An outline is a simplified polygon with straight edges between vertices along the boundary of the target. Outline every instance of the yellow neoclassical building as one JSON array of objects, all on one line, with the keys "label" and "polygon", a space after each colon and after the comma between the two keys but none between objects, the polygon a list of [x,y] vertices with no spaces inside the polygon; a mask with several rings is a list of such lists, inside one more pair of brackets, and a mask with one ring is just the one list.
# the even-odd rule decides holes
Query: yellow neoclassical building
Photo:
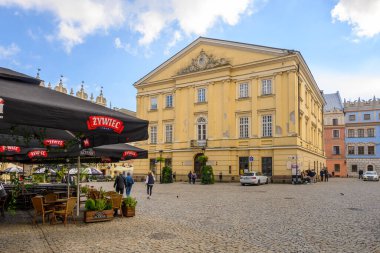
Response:
[{"label": "yellow neoclassical building", "polygon": [[323,137],[323,107],[325,103],[317,84],[300,52],[296,51],[200,37],[185,48],[133,84],[137,91],[137,117],[149,120],[149,140],[135,144],[149,151],[149,159],[134,161],[134,175],[141,175],[152,169],[159,178],[160,164],[155,162],[156,158],[161,156],[166,159],[165,163],[172,166],[178,180],[187,178],[188,171],[196,171],[199,175],[200,168],[197,157],[204,153],[208,156],[208,164],[212,165],[217,181],[222,174],[222,181],[239,181],[239,175],[249,170],[259,171],[271,177],[274,182],[290,182],[298,164],[299,170],[314,169],[317,173],[325,164]]}]

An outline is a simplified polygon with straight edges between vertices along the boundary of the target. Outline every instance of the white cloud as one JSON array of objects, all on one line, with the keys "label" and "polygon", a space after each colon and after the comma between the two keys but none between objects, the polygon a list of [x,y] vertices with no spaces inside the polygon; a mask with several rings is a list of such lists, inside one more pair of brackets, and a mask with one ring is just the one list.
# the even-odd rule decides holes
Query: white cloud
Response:
[{"label": "white cloud", "polygon": [[4,46],[0,45],[0,59],[9,59],[11,58],[20,52],[20,50],[18,46],[14,43],[12,43],[12,44],[8,46]]},{"label": "white cloud", "polygon": [[339,91],[341,95],[342,99],[353,100],[360,98],[368,100],[374,96],[380,97],[380,76],[377,74],[369,73],[358,71],[354,73],[340,72],[333,72],[326,70],[314,71],[315,78],[317,82],[320,89],[324,91],[325,94],[333,93]]},{"label": "white cloud", "polygon": [[178,42],[182,40],[183,38],[182,33],[181,35],[180,31],[175,31],[173,35],[173,37],[171,41],[167,44],[167,48],[165,49],[164,54],[167,55],[170,53],[170,49],[176,45],[177,43]]},{"label": "white cloud", "polygon": [[121,25],[125,20],[123,2],[122,0],[110,0],[106,1],[96,0],[83,0],[79,1],[75,0],[67,0],[63,1],[57,0],[30,0],[26,1],[22,0],[0,0],[0,6],[17,6],[23,9],[28,10],[46,12],[52,13],[57,24],[58,30],[56,34],[48,36],[50,38],[55,38],[62,41],[67,52],[70,52],[72,48],[76,45],[83,43],[85,38],[90,35],[100,31],[107,31],[107,29]]},{"label": "white cloud", "polygon": [[132,48],[131,44],[127,43],[123,43],[119,37],[116,37],[114,41],[114,44],[116,48],[125,50],[127,52],[132,55],[137,55],[137,50],[134,48]]},{"label": "white cloud", "polygon": [[237,24],[241,15],[248,15],[252,14],[251,5],[254,0],[165,0],[157,1],[145,0],[131,7],[139,15],[133,16],[133,20],[130,24],[132,29],[142,34],[142,38],[138,41],[140,45],[148,45],[158,38],[163,30],[169,26],[176,26],[176,28],[187,35],[203,35],[219,22],[232,26]]},{"label": "white cloud", "polygon": [[352,28],[355,36],[360,37],[366,37],[370,38],[380,33],[380,0],[340,0],[338,4],[334,8],[331,12],[334,21],[347,22]]},{"label": "white cloud", "polygon": [[195,35],[204,35],[212,28],[217,25],[226,24],[232,26],[237,24],[243,15],[251,15],[253,12],[253,3],[258,4],[267,0],[140,0],[134,1],[112,0],[64,0],[0,0],[0,6],[17,7],[28,11],[47,12],[52,14],[54,22],[56,22],[57,31],[55,33],[49,32],[43,36],[50,41],[58,40],[62,41],[65,49],[69,53],[74,46],[84,43],[86,37],[99,32],[106,32],[110,29],[115,28],[119,28],[123,25],[127,25],[129,29],[139,34],[138,45],[147,47],[159,38],[166,29],[177,31],[172,35],[173,40],[169,42],[168,48],[172,48],[179,39],[178,34],[184,34],[188,36]]}]

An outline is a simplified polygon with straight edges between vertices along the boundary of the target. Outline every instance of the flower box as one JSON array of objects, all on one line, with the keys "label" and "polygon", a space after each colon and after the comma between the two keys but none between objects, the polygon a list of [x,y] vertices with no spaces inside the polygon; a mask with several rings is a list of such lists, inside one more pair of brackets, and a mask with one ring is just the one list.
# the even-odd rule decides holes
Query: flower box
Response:
[{"label": "flower box", "polygon": [[135,207],[130,207],[122,206],[122,210],[124,218],[125,217],[131,217],[135,216]]},{"label": "flower box", "polygon": [[112,210],[104,210],[102,211],[85,211],[84,214],[84,222],[89,223],[89,222],[108,221],[113,219],[114,217],[114,211]]}]

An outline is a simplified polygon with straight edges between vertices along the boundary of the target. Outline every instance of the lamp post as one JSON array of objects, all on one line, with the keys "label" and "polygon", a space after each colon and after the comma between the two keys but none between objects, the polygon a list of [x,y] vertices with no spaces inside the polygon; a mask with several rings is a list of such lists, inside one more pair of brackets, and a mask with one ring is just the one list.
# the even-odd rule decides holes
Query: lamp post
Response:
[{"label": "lamp post", "polygon": [[162,156],[163,150],[161,150],[159,151],[160,155],[160,183],[162,183],[162,177],[161,170]]}]

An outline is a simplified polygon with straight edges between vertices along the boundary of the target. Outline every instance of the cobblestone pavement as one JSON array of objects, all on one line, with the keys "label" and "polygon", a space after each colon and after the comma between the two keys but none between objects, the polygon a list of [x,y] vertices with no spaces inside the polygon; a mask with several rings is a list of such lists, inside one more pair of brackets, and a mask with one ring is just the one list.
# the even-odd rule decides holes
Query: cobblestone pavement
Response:
[{"label": "cobblestone pavement", "polygon": [[[148,200],[145,195],[145,186],[141,183],[135,183],[131,193],[139,200],[135,218],[117,218],[109,222],[86,224],[80,222],[65,227],[61,224],[53,225],[31,224],[31,212],[19,212],[13,217],[0,218],[0,252],[8,253],[17,252],[148,252],[380,252],[380,182],[363,182],[353,178],[345,179],[333,178],[327,183],[319,183],[307,185],[289,185],[273,184],[258,186],[241,186],[237,183],[208,185],[191,185],[182,182],[166,185],[155,184],[152,199]],[[112,189],[113,182],[92,184],[98,187],[102,185],[105,190]]]}]

